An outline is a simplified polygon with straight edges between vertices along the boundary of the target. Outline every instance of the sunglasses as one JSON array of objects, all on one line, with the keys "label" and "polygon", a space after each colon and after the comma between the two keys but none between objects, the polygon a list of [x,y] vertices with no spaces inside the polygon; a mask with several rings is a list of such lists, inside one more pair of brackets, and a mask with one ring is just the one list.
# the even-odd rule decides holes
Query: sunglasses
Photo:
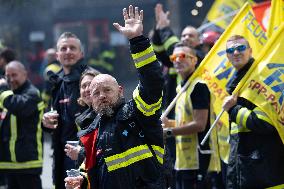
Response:
[{"label": "sunglasses", "polygon": [[226,49],[226,53],[229,54],[233,54],[235,51],[236,50],[239,52],[244,52],[247,48],[247,46],[245,45],[240,45],[236,47],[233,47]]},{"label": "sunglasses", "polygon": [[181,61],[182,60],[186,58],[194,58],[195,56],[188,54],[182,53],[178,53],[180,54],[174,54],[170,55],[170,58],[171,62],[175,62],[178,57]]}]

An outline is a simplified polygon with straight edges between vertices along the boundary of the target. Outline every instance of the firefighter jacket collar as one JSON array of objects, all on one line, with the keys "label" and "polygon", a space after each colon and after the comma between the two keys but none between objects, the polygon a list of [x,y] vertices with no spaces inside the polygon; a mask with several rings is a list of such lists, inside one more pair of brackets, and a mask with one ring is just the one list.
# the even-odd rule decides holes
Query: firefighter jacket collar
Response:
[{"label": "firefighter jacket collar", "polygon": [[61,70],[58,75],[59,75],[59,78],[63,80],[65,82],[70,82],[77,81],[79,77],[80,79],[81,74],[87,67],[86,63],[85,63],[84,59],[80,59],[77,63],[72,66],[71,71],[69,74],[65,75],[63,71],[63,69],[61,69]]},{"label": "firefighter jacket collar", "polygon": [[22,92],[22,90],[24,90],[30,83],[30,81],[26,80],[20,87],[12,91],[16,94],[18,94]]}]

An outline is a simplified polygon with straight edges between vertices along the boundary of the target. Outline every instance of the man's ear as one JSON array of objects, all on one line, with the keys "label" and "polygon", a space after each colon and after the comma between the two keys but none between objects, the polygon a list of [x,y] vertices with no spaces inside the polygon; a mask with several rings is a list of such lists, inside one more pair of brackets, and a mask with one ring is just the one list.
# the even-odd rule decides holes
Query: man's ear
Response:
[{"label": "man's ear", "polygon": [[57,51],[55,54],[55,56],[57,61],[59,61],[59,56]]},{"label": "man's ear", "polygon": [[119,93],[122,97],[124,93],[124,88],[121,86],[119,86]]}]

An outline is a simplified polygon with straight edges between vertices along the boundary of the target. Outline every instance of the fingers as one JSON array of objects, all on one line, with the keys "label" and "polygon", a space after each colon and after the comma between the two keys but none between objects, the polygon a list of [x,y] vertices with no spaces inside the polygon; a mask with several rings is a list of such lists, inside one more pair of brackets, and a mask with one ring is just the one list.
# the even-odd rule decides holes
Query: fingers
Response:
[{"label": "fingers", "polygon": [[[143,10],[140,11],[140,15],[139,12],[139,8],[137,7],[133,8],[132,4],[131,6],[130,4],[129,9],[127,14],[127,10],[125,7],[123,10],[123,14],[124,20],[133,19],[138,19],[142,21],[143,19]],[[118,29],[115,25],[114,26]]]},{"label": "fingers", "polygon": [[143,21],[144,14],[142,9],[140,12],[139,20]]},{"label": "fingers", "polygon": [[127,14],[127,9],[125,7],[123,10],[124,21],[125,20],[129,19],[128,12]]},{"label": "fingers", "polygon": [[133,6],[131,4],[129,7],[129,18],[132,19],[134,18]]},{"label": "fingers", "polygon": [[139,19],[140,15],[139,17],[139,12],[138,7],[135,7],[135,19]]}]

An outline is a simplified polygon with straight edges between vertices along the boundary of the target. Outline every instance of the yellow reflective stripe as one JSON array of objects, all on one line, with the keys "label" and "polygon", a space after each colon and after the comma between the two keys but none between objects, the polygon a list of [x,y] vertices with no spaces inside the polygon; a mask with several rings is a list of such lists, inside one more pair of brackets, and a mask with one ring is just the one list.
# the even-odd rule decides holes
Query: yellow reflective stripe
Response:
[{"label": "yellow reflective stripe", "polygon": [[41,168],[42,166],[43,161],[41,160],[32,160],[34,161],[18,162],[0,162],[0,169],[20,169],[37,168]]},{"label": "yellow reflective stripe", "polygon": [[37,106],[38,110],[40,111],[44,110],[45,106],[43,101],[42,101],[38,103]]},{"label": "yellow reflective stripe", "polygon": [[51,64],[47,66],[45,70],[46,70],[46,74],[48,71],[53,71],[51,72],[56,73],[61,69],[61,66],[56,64]]},{"label": "yellow reflective stripe", "polygon": [[132,57],[135,64],[135,67],[138,68],[142,67],[148,64],[153,62],[157,59],[152,46],[149,47],[145,50],[141,52],[134,54],[132,54]]},{"label": "yellow reflective stripe", "polygon": [[9,143],[9,147],[11,159],[12,162],[16,162],[15,146],[17,138],[17,120],[16,116],[11,114],[10,121],[10,129],[11,135]]},{"label": "yellow reflective stripe", "polygon": [[242,125],[242,127],[246,127],[246,122],[248,118],[251,113],[251,110],[249,110],[246,108],[242,108],[238,111],[236,119],[236,123],[239,125]]},{"label": "yellow reflective stripe", "polygon": [[163,45],[158,45],[152,44],[154,51],[160,53],[158,52],[162,52],[166,50],[165,49]]},{"label": "yellow reflective stripe", "polygon": [[104,158],[109,172],[121,168],[126,167],[134,163],[150,157],[153,157],[153,155],[147,145],[141,145],[132,148],[122,153],[113,155],[109,157]]},{"label": "yellow reflective stripe", "polygon": [[164,46],[167,51],[169,47],[174,44],[180,41],[179,40],[176,36],[175,36],[173,36],[169,38],[165,41]]},{"label": "yellow reflective stripe", "polygon": [[172,68],[169,68],[169,74],[172,75],[176,75],[177,73],[176,69],[174,67],[170,67]]},{"label": "yellow reflective stripe", "polygon": [[150,116],[155,114],[155,112],[161,108],[162,100],[162,96],[158,101],[158,102],[151,104],[150,105],[143,101],[144,100],[140,97],[138,88],[137,86],[133,93],[133,98],[135,102],[138,109],[146,116]]},{"label": "yellow reflective stripe", "polygon": [[273,125],[272,121],[271,120],[267,115],[266,113],[262,111],[259,107],[257,107],[253,109],[253,111],[259,119],[263,120],[267,122],[272,125]]},{"label": "yellow reflective stripe", "polygon": [[284,184],[279,184],[281,185],[273,186],[265,189],[284,189]]},{"label": "yellow reflective stripe", "polygon": [[159,162],[159,163],[163,164],[164,149],[159,146],[153,145],[151,145],[151,146],[154,151],[156,155],[156,157]]},{"label": "yellow reflective stripe", "polygon": [[250,132],[250,130],[245,127],[243,127],[243,126],[239,124],[239,125],[234,122],[233,123],[232,121],[231,126],[230,134],[236,134],[240,132]]},{"label": "yellow reflective stripe", "polygon": [[42,160],[43,155],[42,144],[42,132],[41,123],[43,115],[44,105],[45,104],[41,101],[42,102],[38,103],[39,117],[38,123],[37,125],[36,140],[37,144],[38,160]]},{"label": "yellow reflective stripe", "polygon": [[42,92],[41,97],[45,102],[48,102],[50,99],[51,98],[50,95],[46,94],[48,93]]},{"label": "yellow reflective stripe", "polygon": [[0,95],[0,108],[3,108],[3,105],[4,101],[8,96],[13,95],[13,91],[11,90],[6,90],[8,91],[3,91]]}]

